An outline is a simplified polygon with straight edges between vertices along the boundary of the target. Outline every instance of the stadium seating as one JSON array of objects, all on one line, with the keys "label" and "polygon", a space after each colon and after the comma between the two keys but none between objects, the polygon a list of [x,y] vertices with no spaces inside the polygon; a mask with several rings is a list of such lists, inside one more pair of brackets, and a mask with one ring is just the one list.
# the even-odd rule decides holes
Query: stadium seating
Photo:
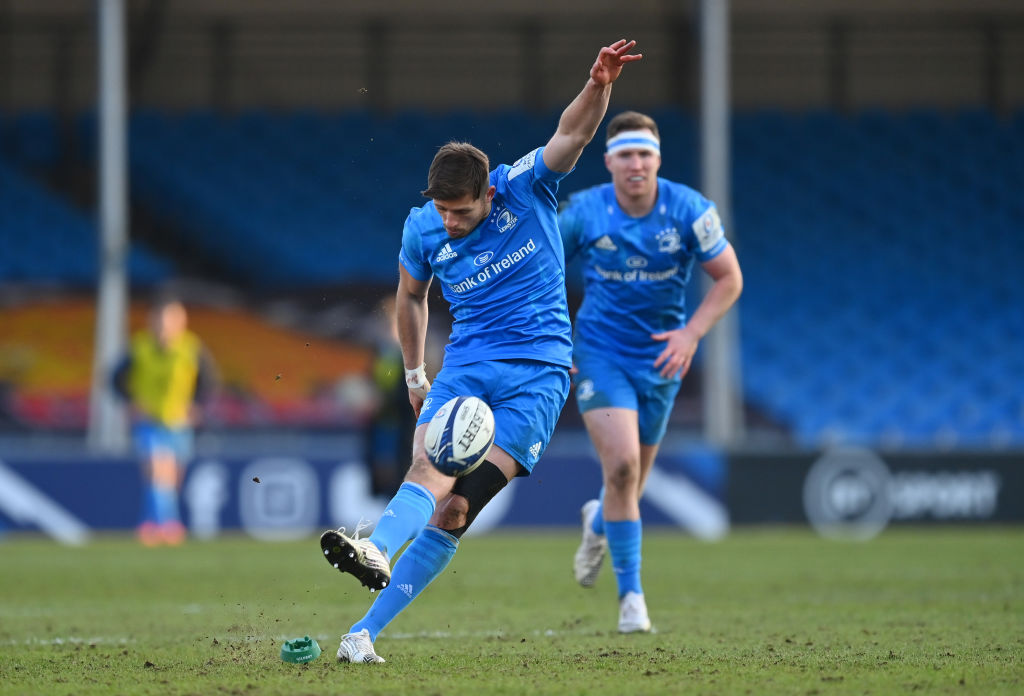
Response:
[{"label": "stadium seating", "polygon": [[[736,114],[733,125],[733,207],[729,233],[736,242],[747,280],[741,304],[741,360],[746,400],[787,428],[798,445],[813,447],[834,442],[905,448],[982,448],[1024,445],[1024,285],[1019,278],[1024,256],[1024,113],[1004,120],[985,110],[885,112],[765,112]],[[420,205],[427,164],[437,146],[452,138],[471,140],[498,161],[509,161],[547,140],[558,113],[347,113],[250,111],[228,116],[207,112],[167,113],[143,111],[131,118],[131,169],[134,200],[179,229],[197,253],[216,260],[235,283],[263,288],[292,288],[330,284],[393,284],[402,222],[410,207]],[[664,176],[697,184],[697,127],[691,115],[668,108],[653,112],[663,130]],[[606,180],[599,147],[590,147],[562,189],[567,192]],[[34,146],[21,157],[43,160],[46,148]]]},{"label": "stadium seating", "polygon": [[792,427],[796,442],[807,445],[838,442],[913,448],[983,448],[1024,444],[1024,364],[1021,356],[1023,284],[1019,281],[1024,252],[1020,231],[1024,225],[1024,134],[1020,122],[1000,121],[986,111],[950,114],[922,111],[899,115],[873,111],[848,118],[826,113],[802,115],[757,114],[740,117],[736,122],[735,222],[748,285],[742,303],[742,349],[747,397]]},{"label": "stadium seating", "polygon": [[[80,287],[96,285],[98,263],[98,243],[96,226],[92,220],[59,197],[0,158],[0,236],[4,249],[0,257],[0,283],[57,283],[65,286]],[[169,275],[171,265],[136,245],[129,255],[129,273],[132,283],[138,286],[151,286]]]},{"label": "stadium seating", "polygon": [[5,118],[0,126],[0,151],[14,164],[20,168],[32,170],[48,169],[57,165],[62,155],[59,136],[57,119],[54,113],[49,111],[27,111]]},{"label": "stadium seating", "polygon": [[[196,250],[218,260],[236,282],[273,287],[392,281],[402,224],[410,208],[424,203],[418,192],[425,186],[426,168],[437,146],[453,139],[469,140],[486,151],[495,161],[508,162],[546,142],[557,122],[558,113],[497,112],[492,114],[403,112],[385,118],[364,112],[341,113],[248,111],[229,118],[202,111],[174,115],[145,111],[132,117],[131,150],[133,196],[162,218],[173,222]],[[599,182],[605,179],[599,148],[588,150],[571,182],[575,188]],[[681,153],[693,153],[693,123],[675,113],[665,119],[666,129]],[[667,174],[689,180],[692,169],[690,157],[674,157]]]},{"label": "stadium seating", "polygon": [[[278,114],[252,110],[229,120],[207,113],[191,113],[172,117],[157,113],[137,113],[132,121],[131,146],[134,196],[160,216],[175,223],[199,252],[217,259],[237,283],[273,287],[390,281],[394,278],[402,223],[410,208],[423,202],[417,191],[424,187],[426,167],[436,146],[452,138],[473,136],[469,115],[453,114],[440,119],[412,113],[376,120],[365,113],[325,114],[313,112]],[[496,138],[497,130],[481,144],[495,147],[495,155],[505,155],[509,147]],[[519,129],[520,139],[529,127],[528,120]],[[525,142],[537,142],[527,134]]]}]

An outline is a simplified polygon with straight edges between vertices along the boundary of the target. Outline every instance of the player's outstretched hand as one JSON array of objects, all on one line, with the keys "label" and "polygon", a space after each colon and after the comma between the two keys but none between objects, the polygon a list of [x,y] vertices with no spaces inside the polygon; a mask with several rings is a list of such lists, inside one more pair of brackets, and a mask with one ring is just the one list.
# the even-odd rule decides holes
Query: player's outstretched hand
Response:
[{"label": "player's outstretched hand", "polygon": [[625,63],[642,59],[642,54],[628,54],[636,44],[635,40],[628,41],[621,39],[611,45],[602,48],[590,72],[591,78],[599,85],[603,86],[611,84],[618,78]]}]

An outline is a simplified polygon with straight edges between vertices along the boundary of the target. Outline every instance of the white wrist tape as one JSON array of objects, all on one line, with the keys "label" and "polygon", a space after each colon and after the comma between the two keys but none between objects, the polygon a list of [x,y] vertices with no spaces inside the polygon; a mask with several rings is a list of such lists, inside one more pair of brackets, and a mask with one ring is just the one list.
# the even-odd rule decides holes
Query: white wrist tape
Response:
[{"label": "white wrist tape", "polygon": [[424,396],[429,388],[429,383],[427,380],[425,370],[425,363],[415,369],[405,369],[405,379],[408,388],[419,395]]}]

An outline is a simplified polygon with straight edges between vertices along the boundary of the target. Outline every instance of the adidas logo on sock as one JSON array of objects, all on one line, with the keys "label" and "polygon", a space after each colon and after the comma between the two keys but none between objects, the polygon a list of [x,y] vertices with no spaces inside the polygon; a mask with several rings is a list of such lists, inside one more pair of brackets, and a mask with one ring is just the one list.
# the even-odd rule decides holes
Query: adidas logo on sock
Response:
[{"label": "adidas logo on sock", "polygon": [[439,252],[435,259],[435,262],[442,262],[458,256],[458,254],[451,248],[450,243],[446,243]]},{"label": "adidas logo on sock", "polygon": [[594,245],[597,249],[609,251],[617,251],[617,247],[612,240],[609,235],[606,234],[597,240]]},{"label": "adidas logo on sock", "polygon": [[410,584],[400,584],[396,587],[401,591],[407,596],[411,599],[413,595],[413,586]]}]

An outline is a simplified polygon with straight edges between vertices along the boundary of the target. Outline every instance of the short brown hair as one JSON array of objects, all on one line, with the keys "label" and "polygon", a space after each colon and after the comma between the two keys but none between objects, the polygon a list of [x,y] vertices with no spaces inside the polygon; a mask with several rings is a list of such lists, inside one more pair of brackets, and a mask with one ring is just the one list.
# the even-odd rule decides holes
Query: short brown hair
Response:
[{"label": "short brown hair", "polygon": [[655,137],[660,138],[658,127],[654,119],[647,115],[636,111],[625,111],[617,115],[610,120],[607,126],[606,133],[606,142],[622,131],[647,129],[651,131]]},{"label": "short brown hair", "polygon": [[476,199],[485,196],[489,183],[489,160],[486,154],[471,144],[464,142],[449,142],[441,147],[435,155],[428,172],[428,187],[420,193],[426,198],[441,200],[455,200],[469,193]]}]

